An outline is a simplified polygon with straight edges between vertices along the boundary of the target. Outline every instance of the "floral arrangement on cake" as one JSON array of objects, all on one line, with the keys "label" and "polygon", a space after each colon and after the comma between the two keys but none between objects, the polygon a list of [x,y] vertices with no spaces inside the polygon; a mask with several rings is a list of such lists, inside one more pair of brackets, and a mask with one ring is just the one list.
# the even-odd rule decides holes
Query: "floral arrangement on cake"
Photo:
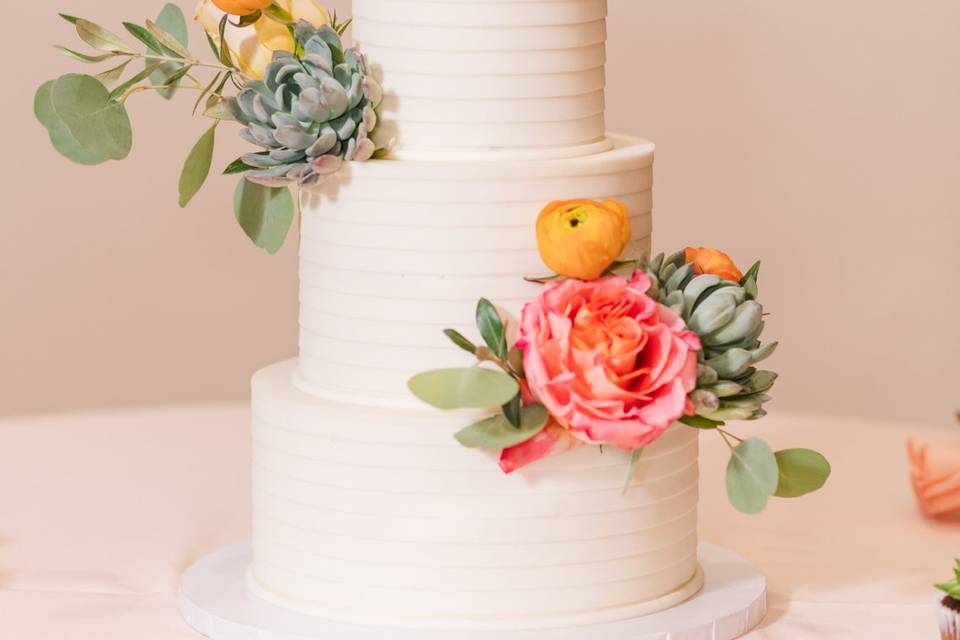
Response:
[{"label": "floral arrangement on cake", "polygon": [[239,224],[254,243],[272,253],[282,247],[297,210],[289,186],[311,186],[339,169],[343,161],[362,161],[385,154],[387,148],[372,141],[383,92],[359,50],[344,47],[342,36],[350,22],[341,22],[313,0],[201,0],[195,14],[212,54],[212,60],[203,61],[190,52],[187,24],[181,9],[168,3],[155,20],[146,20],[144,24],[122,23],[130,39],[124,39],[92,21],[61,13],[93,53],[57,46],[62,53],[84,64],[106,63],[107,68],[94,75],[70,73],[42,84],[35,95],[35,115],[48,131],[52,145],[60,153],[77,164],[92,165],[126,158],[132,149],[132,127],[126,104],[132,96],[153,91],[168,100],[181,91],[195,91],[192,110],[213,121],[188,153],[179,178],[179,205],[184,208],[205,183],[211,170],[217,130],[221,122],[235,122],[242,137],[258,149],[229,163],[222,173],[242,176],[235,193],[234,210]]},{"label": "floral arrangement on cake", "polygon": [[[729,431],[727,421],[761,419],[778,374],[756,367],[774,353],[778,343],[762,343],[764,309],[758,299],[759,261],[743,273],[728,255],[716,249],[691,247],[671,255],[618,262],[632,235],[626,206],[613,201],[574,200],[549,203],[538,216],[536,232],[540,256],[557,275],[529,279],[544,286],[539,295],[525,305],[516,326],[488,300],[480,299],[476,311],[477,328],[484,344],[478,345],[450,328],[444,333],[457,346],[475,356],[480,366],[426,372],[409,380],[410,391],[426,403],[445,410],[498,408],[496,412],[455,434],[463,446],[500,451],[500,466],[507,474],[547,457],[585,445],[610,446],[632,453],[628,486],[644,448],[676,425],[716,432],[728,444],[731,455],[726,477],[727,495],[735,508],[746,513],[762,512],[771,497],[799,497],[823,487],[830,473],[830,465],[820,453],[807,449],[774,450],[760,438],[741,439]],[[508,338],[512,328],[518,337],[511,345]]]}]

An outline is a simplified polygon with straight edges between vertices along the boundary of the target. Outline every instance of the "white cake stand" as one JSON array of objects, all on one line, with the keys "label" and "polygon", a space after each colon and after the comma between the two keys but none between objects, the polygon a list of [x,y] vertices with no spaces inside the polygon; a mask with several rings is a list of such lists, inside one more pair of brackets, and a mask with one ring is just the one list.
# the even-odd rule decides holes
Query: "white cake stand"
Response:
[{"label": "white cake stand", "polygon": [[308,616],[280,608],[252,595],[246,588],[245,574],[250,561],[250,546],[245,544],[228,547],[205,557],[183,574],[179,595],[180,611],[190,626],[211,640],[734,640],[757,626],[766,614],[766,581],[749,562],[729,550],[701,542],[700,559],[705,576],[705,585],[699,593],[686,602],[656,614],[599,625],[525,631],[458,631],[399,629],[351,625]]}]

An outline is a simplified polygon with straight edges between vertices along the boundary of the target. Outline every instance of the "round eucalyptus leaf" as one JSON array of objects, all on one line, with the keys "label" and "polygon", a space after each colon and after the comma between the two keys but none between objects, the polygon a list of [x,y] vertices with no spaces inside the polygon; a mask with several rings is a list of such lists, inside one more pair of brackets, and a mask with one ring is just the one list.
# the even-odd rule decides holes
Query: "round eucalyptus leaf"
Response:
[{"label": "round eucalyptus leaf", "polygon": [[521,423],[519,427],[514,427],[503,414],[499,414],[485,420],[476,423],[458,432],[454,437],[464,446],[470,448],[477,448],[497,450],[515,446],[531,439],[544,429],[549,419],[549,415],[545,407],[539,404],[534,404],[521,408]]},{"label": "round eucalyptus leaf", "polygon": [[85,165],[95,165],[105,162],[107,158],[96,155],[84,149],[59,118],[54,111],[51,99],[52,87],[56,81],[52,80],[43,84],[38,90],[35,96],[34,109],[36,117],[47,129],[52,145],[61,155],[78,164]]},{"label": "round eucalyptus leaf", "polygon": [[726,474],[726,485],[728,497],[733,506],[740,512],[750,514],[760,513],[777,490],[779,479],[777,460],[771,449],[764,441],[754,438],[750,438],[740,443],[732,452]]},{"label": "round eucalyptus leaf", "polygon": [[482,409],[502,406],[511,400],[519,391],[519,385],[512,377],[500,371],[479,367],[447,369],[430,371],[416,376],[407,383],[411,392],[421,400],[435,407],[446,410],[473,408]]},{"label": "round eucalyptus leaf", "polygon": [[294,217],[294,203],[288,187],[268,187],[253,183],[245,179],[241,179],[235,191],[234,202],[235,217],[247,236],[258,246],[272,254],[277,252],[284,243]]},{"label": "round eucalyptus leaf", "polygon": [[807,449],[790,449],[777,452],[775,455],[779,470],[779,481],[775,496],[787,498],[799,497],[818,490],[824,486],[831,473],[831,466],[823,455],[815,451]]},{"label": "round eucalyptus leaf", "polygon": [[55,80],[50,90],[50,102],[53,115],[88,157],[95,158],[100,162],[108,160],[121,160],[128,155],[132,147],[132,132],[129,118],[123,105],[110,99],[110,94],[101,82],[89,75],[67,74]]}]

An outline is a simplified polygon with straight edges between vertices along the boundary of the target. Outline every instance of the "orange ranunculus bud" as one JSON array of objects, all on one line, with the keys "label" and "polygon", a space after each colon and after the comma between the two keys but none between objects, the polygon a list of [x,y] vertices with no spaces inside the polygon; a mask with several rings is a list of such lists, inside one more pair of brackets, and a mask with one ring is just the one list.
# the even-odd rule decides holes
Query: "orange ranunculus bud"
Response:
[{"label": "orange ranunculus bud", "polygon": [[627,210],[623,204],[610,200],[601,202],[585,199],[552,202],[543,209],[538,218],[536,228],[539,251],[544,263],[558,275],[581,280],[590,280],[600,277],[622,253],[630,239],[631,231]]},{"label": "orange ranunculus bud", "polygon": [[685,251],[685,262],[694,264],[694,270],[697,275],[704,274],[718,275],[723,280],[738,282],[742,279],[743,275],[734,262],[726,253],[717,249],[702,247],[697,248],[687,247]]},{"label": "orange ranunculus bud", "polygon": [[226,13],[238,16],[245,16],[266,8],[272,4],[273,0],[213,0],[213,4]]}]

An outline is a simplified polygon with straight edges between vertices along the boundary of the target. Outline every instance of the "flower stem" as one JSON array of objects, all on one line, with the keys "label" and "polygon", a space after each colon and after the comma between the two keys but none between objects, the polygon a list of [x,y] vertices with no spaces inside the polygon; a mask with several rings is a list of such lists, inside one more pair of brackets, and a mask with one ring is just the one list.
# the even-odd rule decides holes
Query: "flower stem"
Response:
[{"label": "flower stem", "polygon": [[743,443],[743,439],[737,436],[718,427],[717,430],[721,435],[727,436],[734,439],[739,442]]},{"label": "flower stem", "polygon": [[728,433],[722,430],[717,429],[717,433],[719,434],[726,444],[731,451],[734,451],[735,447],[732,444],[728,438]]},{"label": "flower stem", "polygon": [[251,81],[254,79],[238,69],[226,66],[222,64],[214,64],[202,62],[198,60],[169,56],[161,55],[152,52],[148,53],[124,53],[116,55],[134,58],[147,59],[164,62],[173,62],[193,66],[217,69],[223,71],[228,71],[234,74],[243,77],[245,81]]}]

